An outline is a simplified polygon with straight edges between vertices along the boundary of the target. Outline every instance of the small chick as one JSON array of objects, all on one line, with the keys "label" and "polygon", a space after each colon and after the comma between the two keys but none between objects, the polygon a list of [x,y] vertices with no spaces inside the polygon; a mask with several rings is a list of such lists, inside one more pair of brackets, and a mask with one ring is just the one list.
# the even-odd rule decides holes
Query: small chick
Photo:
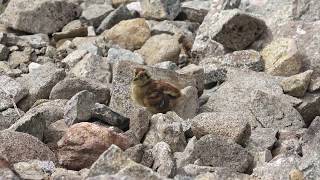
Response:
[{"label": "small chick", "polygon": [[147,110],[153,113],[165,113],[171,110],[176,104],[178,99],[181,95],[180,90],[173,85],[167,82],[160,80],[153,80],[150,75],[145,69],[141,68],[136,68],[134,78],[131,84],[131,96],[134,102],[138,104],[147,108]]}]

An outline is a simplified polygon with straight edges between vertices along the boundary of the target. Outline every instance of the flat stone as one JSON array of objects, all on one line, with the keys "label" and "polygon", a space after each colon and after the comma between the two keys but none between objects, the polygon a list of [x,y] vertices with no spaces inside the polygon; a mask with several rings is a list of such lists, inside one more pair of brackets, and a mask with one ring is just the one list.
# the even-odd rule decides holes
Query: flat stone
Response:
[{"label": "flat stone", "polygon": [[0,82],[1,86],[0,91],[0,111],[5,110],[11,107],[15,107],[13,103],[17,103],[26,96],[27,96],[28,92],[29,91],[18,82],[12,78],[9,77],[5,75],[1,75],[0,78]]},{"label": "flat stone", "polygon": [[[12,0],[8,5],[4,12],[1,16],[1,20],[2,20],[4,24],[14,29],[31,33],[39,33],[50,34],[55,32],[59,30],[66,24],[80,15],[81,10],[79,5],[68,1],[54,0],[55,1],[47,0],[36,1],[30,0]],[[43,20],[43,17],[49,17],[45,20]],[[48,11],[49,6],[51,10]],[[50,24],[50,26],[47,25]]]},{"label": "flat stone", "polygon": [[238,144],[243,145],[249,140],[251,133],[251,128],[249,123],[254,116],[245,116],[240,112],[217,112],[215,113],[203,113],[196,116],[195,118],[191,119],[192,125],[192,131],[194,135],[198,138],[208,134],[212,134],[232,139]]},{"label": "flat stone", "polygon": [[67,103],[65,107],[64,115],[64,119],[65,119],[67,125],[70,126],[77,123],[84,122],[88,121],[92,116],[92,108],[94,108],[95,101],[95,97],[94,94],[86,90],[79,92],[72,97]]},{"label": "flat stone", "polygon": [[66,78],[58,83],[53,87],[51,92],[50,95],[50,99],[68,99],[72,98],[75,94],[81,91],[86,90],[93,93],[97,99],[96,98],[97,102],[102,103],[108,102],[110,98],[110,91],[109,87],[104,84],[94,80],[85,78]]}]

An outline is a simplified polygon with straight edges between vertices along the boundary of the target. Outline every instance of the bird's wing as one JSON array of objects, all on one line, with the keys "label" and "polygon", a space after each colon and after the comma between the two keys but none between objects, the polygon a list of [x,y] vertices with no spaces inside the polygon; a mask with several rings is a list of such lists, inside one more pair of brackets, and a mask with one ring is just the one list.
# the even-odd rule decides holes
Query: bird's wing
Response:
[{"label": "bird's wing", "polygon": [[152,107],[150,106],[162,108],[166,105],[165,100],[163,94],[161,92],[155,91],[150,94],[146,94],[144,97],[143,101],[144,103],[147,107]]},{"label": "bird's wing", "polygon": [[177,98],[181,96],[181,94],[180,90],[173,85],[167,82],[163,81],[158,81],[160,85],[159,84],[159,89],[161,89],[160,91],[164,92],[163,93],[171,96]]}]

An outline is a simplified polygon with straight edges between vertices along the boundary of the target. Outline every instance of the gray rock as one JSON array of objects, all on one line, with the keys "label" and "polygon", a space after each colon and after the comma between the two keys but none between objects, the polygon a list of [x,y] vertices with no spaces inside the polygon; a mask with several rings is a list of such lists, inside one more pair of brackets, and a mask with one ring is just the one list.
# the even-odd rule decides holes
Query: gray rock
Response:
[{"label": "gray rock", "polygon": [[197,35],[197,36],[193,44],[191,51],[193,59],[193,63],[198,64],[202,59],[225,55],[227,52],[223,45],[209,38],[209,36],[199,37],[203,35]]},{"label": "gray rock", "polygon": [[194,164],[202,166],[225,167],[238,172],[246,172],[251,166],[253,162],[253,158],[251,154],[247,152],[247,150],[243,148],[232,140],[224,138],[214,135],[206,135],[198,140],[194,139],[190,140],[186,148],[183,153],[174,154],[177,159],[177,167],[179,168],[184,166],[188,164]]},{"label": "gray rock", "polygon": [[320,103],[320,94],[318,93],[313,94],[309,93],[308,93],[302,98],[302,102],[298,107],[297,105],[297,109],[303,118],[304,122],[305,122],[306,126],[310,125],[313,120],[315,117],[320,115],[320,111],[318,107],[319,107]]},{"label": "gray rock", "polygon": [[79,37],[83,37],[88,35],[88,30],[87,26],[83,24],[80,20],[73,20],[63,27],[62,32],[57,32],[52,34],[54,40],[57,42],[60,40],[65,39]]},{"label": "gray rock", "polygon": [[185,18],[193,22],[203,23],[202,22],[203,20],[209,11],[211,6],[212,2],[208,1],[194,0],[196,1],[190,1],[182,2],[181,5],[181,12]]},{"label": "gray rock", "polygon": [[23,162],[15,163],[13,166],[14,170],[17,172],[22,179],[42,179],[49,178],[50,175],[54,172],[55,168],[55,166],[53,162],[51,161],[46,161],[32,160],[27,162]]},{"label": "gray rock", "polygon": [[160,34],[162,35],[157,35],[153,36],[147,40],[143,46],[139,50],[135,51],[140,54],[148,65],[150,65],[170,60],[170,61],[177,62],[179,57],[180,51],[181,51],[178,38],[177,37],[166,34]]},{"label": "gray rock", "polygon": [[153,65],[151,66],[154,67],[164,69],[170,70],[174,71],[179,69],[179,68],[176,63],[175,63],[171,61],[163,61],[165,62],[161,62]]},{"label": "gray rock", "polygon": [[[253,113],[259,126],[265,128],[275,128],[292,129],[296,129],[301,128],[305,125],[302,117],[298,111],[292,107],[290,103],[283,101],[278,97],[269,94],[262,91],[257,91],[252,95],[251,106],[250,111]],[[272,114],[268,113],[272,111]]]},{"label": "gray rock", "polygon": [[62,62],[67,64],[68,66],[68,68],[72,68],[85,57],[88,53],[88,51],[86,50],[76,50],[72,52],[62,60]]},{"label": "gray rock", "polygon": [[249,46],[252,43],[265,31],[267,27],[263,21],[248,14],[242,12],[238,10],[224,10],[219,13],[215,13],[212,9],[205,18],[202,24],[199,28],[195,42],[204,40],[209,41],[213,40],[218,42],[222,44],[226,48],[234,50],[242,50]]},{"label": "gray rock", "polygon": [[11,169],[7,168],[1,168],[0,171],[0,178],[2,178],[4,180],[20,180],[20,179]]},{"label": "gray rock", "polygon": [[303,142],[304,147],[303,147],[304,149],[311,145],[312,147],[312,143],[315,138],[317,138],[317,135],[320,131],[319,125],[320,123],[320,118],[318,115],[312,122],[306,131],[301,138],[302,144]]},{"label": "gray rock", "polygon": [[95,95],[92,93],[86,90],[79,92],[72,97],[67,103],[65,107],[64,118],[66,122],[67,125],[70,126],[76,123],[89,121],[88,120],[92,117],[92,109],[94,108],[95,102]]},{"label": "gray rock", "polygon": [[[0,115],[0,130],[4,130],[7,129],[13,124],[22,116],[24,115],[24,112],[18,109],[17,108],[17,110],[13,108],[10,108],[6,110],[1,112]],[[18,113],[17,111],[18,110]]]},{"label": "gray rock", "polygon": [[50,148],[51,149],[57,149],[57,142],[63,137],[66,132],[68,128],[68,127],[66,124],[64,119],[62,119],[55,122],[54,122],[47,126],[47,129],[45,134],[44,135],[44,140],[43,140]]},{"label": "gray rock", "polygon": [[279,130],[277,137],[278,139],[274,145],[273,149],[272,150],[272,155],[274,156],[289,155],[299,155],[299,156],[303,155],[302,149],[302,145],[300,141],[300,137],[304,134],[305,130],[303,129],[299,129],[301,130]]},{"label": "gray rock", "polygon": [[204,81],[205,77],[204,73],[204,69],[203,67],[192,64],[188,64],[190,65],[184,67],[181,69],[176,71],[177,73],[182,74],[187,74],[191,76],[195,77],[197,86],[198,88],[198,94],[201,95],[203,91],[204,87]]},{"label": "gray rock", "polygon": [[255,117],[251,116],[244,116],[242,112],[215,112],[213,113],[203,113],[198,115],[191,120],[192,124],[192,131],[194,135],[198,138],[200,138],[205,135],[210,134],[220,136],[234,140],[237,144],[243,145],[249,140],[251,133],[251,128],[249,122]]},{"label": "gray rock", "polygon": [[98,27],[105,17],[106,17],[114,10],[111,4],[94,4],[85,8],[82,12],[80,19],[91,25],[95,27]]},{"label": "gray rock", "polygon": [[200,94],[196,88],[192,86],[189,86],[181,90],[181,96],[178,100],[176,105],[173,109],[173,111],[177,113],[179,117],[180,117],[183,119],[187,119],[195,117],[197,113],[199,108],[199,104],[198,95]]},{"label": "gray rock", "polygon": [[0,91],[0,111],[5,110],[11,107],[14,107],[14,103],[17,103],[22,99],[28,94],[28,90],[24,87],[18,82],[12,78],[9,77],[5,75],[1,75],[0,78],[0,82],[1,86]]},{"label": "gray rock", "polygon": [[27,133],[32,135],[36,137],[42,141],[47,127],[48,126],[53,122],[54,122],[63,118],[63,110],[65,105],[67,101],[65,100],[57,100],[53,101],[45,102],[32,108],[27,112],[8,129],[10,130]]},{"label": "gray rock", "polygon": [[214,168],[217,169],[213,172],[201,174],[195,177],[195,180],[199,180],[208,179],[212,180],[229,179],[246,180],[250,179],[250,176],[246,174],[238,173],[226,168]]},{"label": "gray rock", "polygon": [[44,144],[41,141],[34,137],[30,135],[23,133],[4,130],[5,131],[0,131],[0,147],[1,155],[7,158],[10,163],[12,164],[20,162],[23,162],[36,159],[40,160],[56,162],[56,158],[53,152]]},{"label": "gray rock", "polygon": [[111,28],[112,27],[116,24],[123,20],[125,20],[130,19],[135,17],[132,14],[125,5],[122,5],[120,6],[109,14],[109,15],[105,17],[97,29],[96,32],[99,34],[106,30]]},{"label": "gray rock", "polygon": [[120,61],[131,61],[135,63],[142,64],[144,64],[144,60],[141,56],[140,54],[132,52],[129,50],[124,49],[120,48],[110,48],[108,52],[107,61],[108,62],[113,64]]},{"label": "gray rock", "polygon": [[277,140],[276,135],[278,131],[274,129],[270,128],[257,128],[253,130],[252,131],[249,141],[246,145],[247,149],[250,149],[250,151],[262,151],[267,149],[271,151],[276,141]]},{"label": "gray rock", "polygon": [[51,92],[50,95],[50,99],[68,99],[72,98],[75,94],[81,91],[86,90],[93,93],[97,99],[96,98],[97,102],[102,103],[108,102],[110,98],[110,88],[105,85],[97,81],[85,78],[66,78],[58,83],[53,87]]},{"label": "gray rock", "polygon": [[54,64],[49,63],[42,66],[38,69],[16,80],[19,82],[29,90],[29,92],[28,96],[21,101],[20,101],[18,105],[21,109],[25,111],[29,109],[38,99],[46,99],[48,98],[53,87],[60,81],[65,78],[66,74],[64,70],[64,69],[57,68]]},{"label": "gray rock", "polygon": [[32,35],[29,35],[19,36],[20,39],[27,42],[32,48],[34,48],[39,49],[43,47],[47,47],[49,45],[50,41],[50,40],[47,34],[36,34]]},{"label": "gray rock", "polygon": [[148,19],[153,19],[162,20],[166,19],[170,20],[174,20],[180,12],[181,11],[181,7],[180,0],[178,0],[162,1],[158,0],[151,2],[148,0],[142,0],[140,1],[142,12],[142,16]]},{"label": "gray rock", "polygon": [[180,89],[182,89],[187,86],[192,86],[196,87],[196,82],[194,78],[187,75],[181,75],[172,71],[156,68],[146,66],[142,66],[131,62],[122,61],[117,63],[113,67],[113,81],[112,83],[113,87],[112,92],[112,96],[109,107],[115,111],[122,114],[126,117],[131,118],[140,107],[134,103],[131,99],[130,94],[131,94],[131,90],[130,84],[133,78],[134,70],[135,68],[140,67],[146,68],[152,76],[152,78],[159,80],[160,79],[170,82],[176,86]]},{"label": "gray rock", "polygon": [[310,82],[308,89],[309,92],[314,92],[319,90],[320,88],[320,78],[314,78],[316,79],[312,79]]},{"label": "gray rock", "polygon": [[130,119],[127,118],[116,112],[115,112],[109,107],[103,104],[96,103],[92,111],[92,118],[96,119],[103,122],[107,123],[108,125],[115,126],[125,131],[129,129],[129,127]]},{"label": "gray rock", "polygon": [[138,144],[134,146],[129,148],[126,150],[125,150],[124,154],[130,158],[132,160],[137,163],[140,163],[142,160],[143,154],[144,156],[144,151],[146,147],[145,146],[141,144]]},{"label": "gray rock", "polygon": [[308,88],[313,71],[312,70],[308,70],[308,71],[292,76],[289,77],[285,79],[281,82],[281,85],[284,91],[284,93],[286,93],[292,96],[299,97],[303,97],[305,94]]},{"label": "gray rock", "polygon": [[207,58],[203,59],[200,61],[200,65],[206,66],[207,65],[218,64],[216,65],[231,67],[249,69],[255,71],[263,71],[264,69],[264,62],[261,57],[259,53],[259,52],[252,50],[243,50],[241,51],[236,51],[232,53],[229,53],[223,56],[221,56],[214,58]]},{"label": "gray rock", "polygon": [[148,178],[149,179],[160,179],[160,176],[156,173],[151,170],[151,169],[138,164],[128,158],[120,148],[115,145],[111,145],[109,149],[103,153],[95,163],[91,166],[90,171],[88,175],[88,178],[106,174],[109,175],[125,175],[133,178],[142,179]]},{"label": "gray rock", "polygon": [[214,84],[219,84],[223,82],[227,79],[227,69],[225,67],[221,67],[213,64],[211,65],[201,65],[204,69],[204,84],[205,88],[211,88],[211,85]]},{"label": "gray rock", "polygon": [[28,48],[24,48],[26,49],[23,51],[14,51],[9,55],[8,62],[9,66],[13,69],[25,63],[29,63],[29,62],[31,59],[32,49]]},{"label": "gray rock", "polygon": [[56,168],[54,172],[52,173],[51,178],[54,179],[70,179],[79,180],[85,178],[85,175],[83,175],[82,176],[81,171],[66,170],[67,169],[60,168]]},{"label": "gray rock", "polygon": [[183,129],[183,121],[176,113],[172,112],[167,112],[166,114],[162,114],[160,113],[152,116],[150,123],[150,129],[146,135],[143,144],[147,145],[148,146],[153,146],[162,141],[165,142],[170,145],[171,150],[174,152],[179,151],[183,151],[186,145],[186,140],[185,135]]},{"label": "gray rock", "polygon": [[6,61],[8,58],[10,52],[9,48],[2,44],[0,44],[0,61]]},{"label": "gray rock", "polygon": [[253,172],[252,176],[257,178],[266,179],[278,179],[289,180],[289,173],[297,167],[300,161],[300,157],[292,155],[293,156],[280,156],[275,158],[271,161],[263,166],[258,167],[253,170]]},{"label": "gray rock", "polygon": [[173,155],[171,151],[170,147],[167,143],[163,142],[159,142],[153,147],[152,152],[154,159],[154,161],[152,169],[158,172],[161,176],[168,177],[173,177],[175,174],[175,162],[173,158]]},{"label": "gray rock", "polygon": [[[2,20],[4,24],[15,29],[31,33],[40,33],[49,34],[57,31],[63,27],[66,24],[80,15],[80,7],[73,3],[67,1],[55,0],[54,1],[48,0],[35,1],[31,0],[12,0],[8,5],[4,12],[1,16],[1,20]],[[44,21],[43,17],[47,17]],[[50,6],[50,11],[47,10]]]},{"label": "gray rock", "polygon": [[98,56],[103,56],[104,51],[103,48],[98,45],[97,42],[99,38],[100,37],[91,37],[87,36],[89,37],[77,37],[73,39],[72,44],[74,44],[76,49],[82,50],[86,50],[92,54]]}]

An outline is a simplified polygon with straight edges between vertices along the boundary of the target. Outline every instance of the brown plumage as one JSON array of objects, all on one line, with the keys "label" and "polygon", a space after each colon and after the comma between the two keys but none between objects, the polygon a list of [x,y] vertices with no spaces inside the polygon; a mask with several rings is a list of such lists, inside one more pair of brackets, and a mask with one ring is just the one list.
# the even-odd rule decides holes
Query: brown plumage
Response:
[{"label": "brown plumage", "polygon": [[181,95],[180,90],[173,85],[169,83],[162,80],[153,80],[150,75],[145,69],[141,68],[136,68],[134,78],[131,84],[132,88],[131,96],[134,101],[138,104],[147,108],[150,112],[155,113],[164,113],[171,110],[176,104],[177,100]]}]

